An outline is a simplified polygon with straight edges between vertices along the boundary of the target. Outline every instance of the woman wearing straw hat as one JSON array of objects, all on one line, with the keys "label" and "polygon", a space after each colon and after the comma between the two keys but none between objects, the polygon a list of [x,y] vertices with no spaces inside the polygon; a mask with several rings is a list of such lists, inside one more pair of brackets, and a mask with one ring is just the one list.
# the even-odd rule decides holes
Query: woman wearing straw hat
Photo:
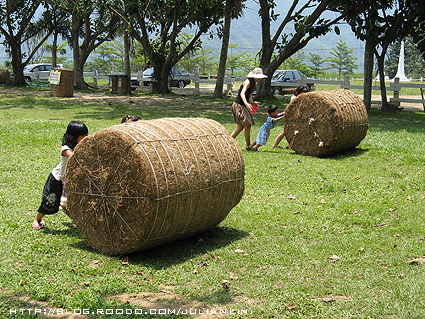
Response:
[{"label": "woman wearing straw hat", "polygon": [[267,77],[263,72],[261,68],[256,68],[247,75],[247,78],[240,87],[236,98],[232,106],[232,111],[234,120],[237,125],[236,129],[232,132],[231,137],[236,138],[242,130],[245,130],[244,134],[246,143],[246,150],[251,151],[250,145],[251,143],[250,138],[250,134],[251,126],[255,124],[252,114],[252,104],[258,107],[258,102],[254,102],[252,94],[256,89],[256,84],[262,79]]}]

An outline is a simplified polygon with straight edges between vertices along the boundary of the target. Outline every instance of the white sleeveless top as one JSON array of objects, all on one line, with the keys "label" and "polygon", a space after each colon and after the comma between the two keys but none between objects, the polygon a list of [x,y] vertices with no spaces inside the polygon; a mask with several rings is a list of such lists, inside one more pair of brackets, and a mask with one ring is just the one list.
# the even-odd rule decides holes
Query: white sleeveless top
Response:
[{"label": "white sleeveless top", "polygon": [[[69,157],[67,156],[63,156],[61,155],[60,158],[60,163],[52,170],[52,174],[55,178],[55,179],[59,181],[63,181],[64,179],[67,161]],[[64,145],[61,148],[61,153],[65,150],[71,150],[70,146]]]}]

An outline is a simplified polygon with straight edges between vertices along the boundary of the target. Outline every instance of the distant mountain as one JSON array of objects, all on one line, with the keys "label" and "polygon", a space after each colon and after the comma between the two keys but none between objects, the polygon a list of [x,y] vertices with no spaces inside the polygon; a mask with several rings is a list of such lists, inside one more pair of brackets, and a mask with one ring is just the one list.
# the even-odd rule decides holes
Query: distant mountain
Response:
[{"label": "distant mountain", "polygon": [[[239,53],[248,52],[254,56],[260,50],[262,42],[261,25],[261,21],[258,15],[258,4],[252,0],[248,0],[242,17],[237,20],[232,21],[230,40],[232,44],[238,43],[240,45],[234,50]],[[307,56],[310,52],[318,54],[324,58],[330,56],[330,51],[336,47],[336,42],[340,39],[344,40],[353,51],[353,56],[358,58],[357,63],[359,66],[358,72],[363,72],[363,65],[364,43],[356,38],[350,27],[346,23],[337,25],[341,31],[339,36],[335,32],[331,32],[324,36],[311,40],[307,46],[302,50]],[[286,10],[293,2],[293,0],[280,0],[276,11],[282,16],[286,15]],[[220,51],[221,47],[221,42],[217,37],[210,41],[203,41],[203,46]],[[272,31],[277,28],[278,23],[272,23]],[[331,18],[336,14],[332,13],[327,13],[327,18]],[[294,32],[293,28],[289,28],[285,30],[288,33]]]}]

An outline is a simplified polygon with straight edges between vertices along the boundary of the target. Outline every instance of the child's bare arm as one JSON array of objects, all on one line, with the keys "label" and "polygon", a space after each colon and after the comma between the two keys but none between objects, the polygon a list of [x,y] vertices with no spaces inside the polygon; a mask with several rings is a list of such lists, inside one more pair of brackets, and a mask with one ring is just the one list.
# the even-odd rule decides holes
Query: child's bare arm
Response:
[{"label": "child's bare arm", "polygon": [[70,157],[73,153],[73,151],[69,149],[66,149],[62,151],[61,154],[63,156]]},{"label": "child's bare arm", "polygon": [[274,118],[273,121],[274,122],[278,121],[284,118],[283,114],[282,116]]}]

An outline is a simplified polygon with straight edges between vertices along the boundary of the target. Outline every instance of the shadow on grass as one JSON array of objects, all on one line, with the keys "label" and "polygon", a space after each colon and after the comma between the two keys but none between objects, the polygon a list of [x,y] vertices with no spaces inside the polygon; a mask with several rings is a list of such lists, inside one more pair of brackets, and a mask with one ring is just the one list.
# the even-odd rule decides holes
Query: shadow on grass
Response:
[{"label": "shadow on grass", "polygon": [[70,222],[63,223],[63,225],[69,228],[66,229],[58,230],[59,229],[50,228],[46,226],[41,229],[44,233],[52,235],[63,235],[75,237],[80,237],[81,239],[81,235],[80,233],[77,229],[74,224]]},{"label": "shadow on grass", "polygon": [[[317,157],[315,158],[334,160],[345,160],[345,159],[354,157],[361,156],[369,151],[369,149],[355,148],[353,149],[339,152],[327,155],[328,156],[323,156]],[[294,151],[295,150],[288,149],[288,155],[297,156],[303,156],[314,157],[316,156],[304,155],[300,154]],[[267,152],[274,153],[278,153],[279,151],[272,150],[270,151],[264,151]]]},{"label": "shadow on grass", "polygon": [[[236,241],[249,235],[249,233],[229,227],[220,227],[218,226],[210,230],[190,237],[185,239],[166,244],[144,251],[132,253],[128,256],[132,264],[140,264],[157,269],[161,269],[174,266],[194,257],[210,253],[215,250],[228,245]],[[83,250],[93,252],[94,250],[83,240],[71,245],[72,247]],[[121,258],[124,256],[119,256],[115,258]]]},{"label": "shadow on grass", "polygon": [[152,267],[156,269],[161,269],[165,267],[170,267],[197,256],[209,253],[217,249],[228,245],[235,241],[236,241],[249,235],[247,232],[227,227],[216,227],[210,230],[188,238],[183,240],[167,244],[145,251],[135,253],[130,256],[132,263],[141,264]]},{"label": "shadow on grass", "polygon": [[345,160],[346,158],[350,158],[360,156],[368,152],[369,150],[370,149],[355,148],[354,149],[343,151],[332,154],[328,155],[330,156],[326,156],[322,157],[325,158],[332,160]]}]

